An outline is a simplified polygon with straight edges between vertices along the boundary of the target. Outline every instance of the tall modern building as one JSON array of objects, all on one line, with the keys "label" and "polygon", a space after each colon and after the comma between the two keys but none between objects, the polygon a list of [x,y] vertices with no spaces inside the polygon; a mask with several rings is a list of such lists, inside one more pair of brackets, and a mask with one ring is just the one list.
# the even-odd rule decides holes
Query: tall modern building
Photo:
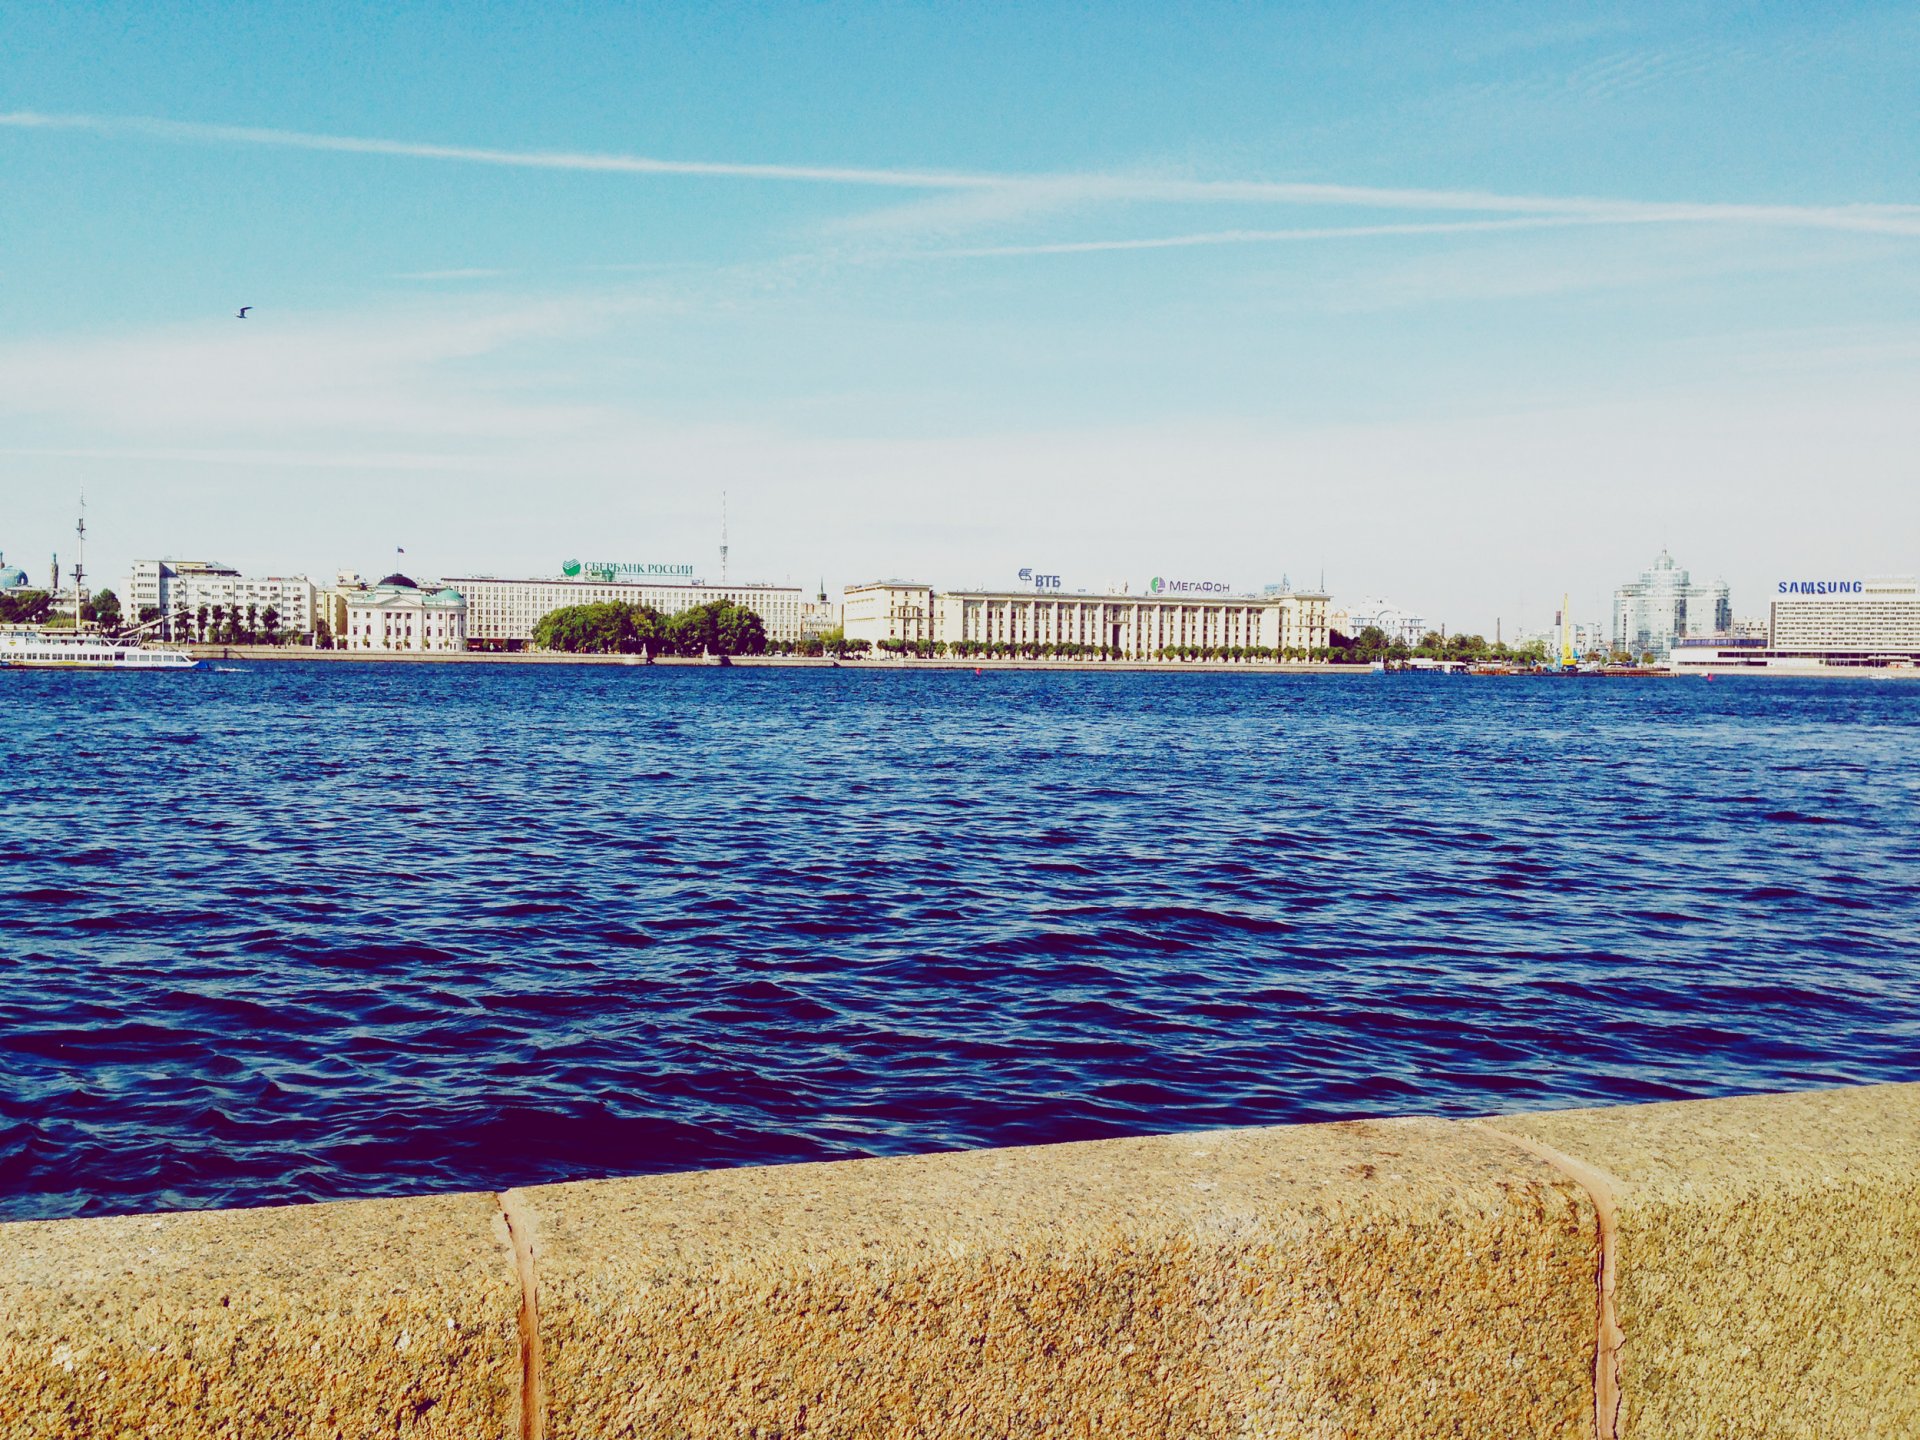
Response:
[{"label": "tall modern building", "polygon": [[1613,646],[1638,656],[1647,653],[1665,659],[1678,639],[1729,633],[1732,623],[1729,588],[1724,580],[1695,586],[1689,571],[1680,568],[1665,549],[1638,578],[1615,591]]},{"label": "tall modern building", "polygon": [[1765,636],[1730,636],[1721,642],[1685,642],[1675,647],[1671,664],[1680,672],[1814,674],[1912,673],[1920,663],[1920,584],[1911,575],[1856,578],[1778,580]]}]

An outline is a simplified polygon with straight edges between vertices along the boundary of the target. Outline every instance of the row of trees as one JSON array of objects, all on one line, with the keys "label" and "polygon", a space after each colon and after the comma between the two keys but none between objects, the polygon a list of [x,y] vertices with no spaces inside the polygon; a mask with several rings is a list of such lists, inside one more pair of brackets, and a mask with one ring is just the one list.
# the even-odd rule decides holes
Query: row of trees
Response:
[{"label": "row of trees", "polygon": [[1476,663],[1501,662],[1524,665],[1538,664],[1548,659],[1547,644],[1537,639],[1518,646],[1487,642],[1483,636],[1475,634],[1444,636],[1436,631],[1428,631],[1417,644],[1410,644],[1370,625],[1351,638],[1336,631],[1330,637],[1334,659],[1358,664],[1381,660],[1396,662],[1414,658],[1461,661]]},{"label": "row of trees", "polygon": [[[192,611],[182,608],[175,611],[168,624],[168,635],[174,640],[208,644],[254,644],[279,645],[297,641],[299,633],[281,629],[278,609],[270,604],[263,609],[254,603],[243,608],[239,606],[203,605]],[[142,610],[139,621],[144,626],[162,617],[159,610],[149,607]]]},{"label": "row of trees", "polygon": [[[927,657],[1108,660],[1137,658],[1116,647],[1073,642],[1003,641],[927,641],[881,640],[877,648],[882,652],[907,656]],[[1171,646],[1154,651],[1153,658],[1165,661],[1223,661],[1232,662],[1325,660],[1333,657],[1329,647],[1203,646]]]},{"label": "row of trees", "polygon": [[533,641],[539,648],[567,653],[701,656],[757,655],[769,649],[764,622],[755,611],[722,599],[665,616],[653,606],[612,601],[562,607],[540,618],[533,628]]}]

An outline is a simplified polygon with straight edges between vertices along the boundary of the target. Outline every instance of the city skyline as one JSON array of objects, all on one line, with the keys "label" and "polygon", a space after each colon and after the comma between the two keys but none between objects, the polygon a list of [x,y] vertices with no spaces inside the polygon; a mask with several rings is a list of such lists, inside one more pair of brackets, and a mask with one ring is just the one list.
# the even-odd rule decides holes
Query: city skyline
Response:
[{"label": "city skyline", "polygon": [[1731,586],[1736,614],[1759,609],[1780,576],[1915,570],[1920,204],[1913,188],[1920,19],[1892,8],[1784,18],[1728,7],[1621,7],[1554,19],[1491,6],[1387,26],[1283,12],[1210,19],[1121,10],[1092,30],[1062,10],[963,18],[849,8],[733,16],[479,20],[451,10],[280,23],[227,7],[124,27],[81,13],[10,14],[0,28],[0,148],[15,204],[0,222],[0,461],[9,477],[0,549],[35,576],[70,546],[75,497],[89,494],[89,576],[111,587],[136,557],[205,554],[254,573],[373,569],[397,545],[426,573],[514,572],[588,550],[707,563],[729,493],[734,577],[838,587],[885,571],[968,585],[1036,566],[1087,589],[1158,573],[1213,574],[1245,589],[1323,571],[1337,596],[1387,595],[1459,630],[1542,629],[1569,591],[1577,614],[1604,613],[1614,589],[1663,548]]}]

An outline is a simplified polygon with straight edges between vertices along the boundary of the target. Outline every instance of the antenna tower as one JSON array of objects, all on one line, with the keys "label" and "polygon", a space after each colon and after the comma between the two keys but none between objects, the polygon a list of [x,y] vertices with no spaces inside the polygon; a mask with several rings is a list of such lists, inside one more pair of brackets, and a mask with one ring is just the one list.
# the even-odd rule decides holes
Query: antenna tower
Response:
[{"label": "antenna tower", "polygon": [[721,582],[724,587],[727,582],[728,550],[728,534],[727,492],[723,490],[722,502],[722,532],[719,552]]}]

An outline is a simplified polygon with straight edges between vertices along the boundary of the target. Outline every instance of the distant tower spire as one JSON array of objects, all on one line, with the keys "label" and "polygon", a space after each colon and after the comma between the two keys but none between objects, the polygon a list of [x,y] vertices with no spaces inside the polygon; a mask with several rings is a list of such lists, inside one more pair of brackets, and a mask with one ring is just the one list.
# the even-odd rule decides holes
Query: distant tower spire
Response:
[{"label": "distant tower spire", "polygon": [[722,503],[722,532],[719,552],[721,580],[723,587],[727,582],[728,554],[729,550],[728,537],[727,492],[723,490]]}]

